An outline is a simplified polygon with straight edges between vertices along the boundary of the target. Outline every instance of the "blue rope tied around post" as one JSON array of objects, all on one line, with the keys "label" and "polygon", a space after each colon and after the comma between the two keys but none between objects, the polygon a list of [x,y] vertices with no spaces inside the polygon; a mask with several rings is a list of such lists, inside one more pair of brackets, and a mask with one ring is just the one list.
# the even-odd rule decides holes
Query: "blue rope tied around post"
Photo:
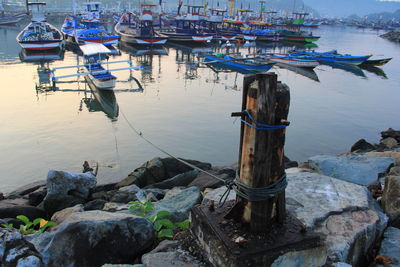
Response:
[{"label": "blue rope tied around post", "polygon": [[250,123],[243,119],[241,119],[242,123],[246,124],[248,126],[257,130],[277,130],[286,128],[289,125],[272,125],[256,122],[258,121],[255,121],[251,114],[252,113],[248,110],[244,110],[243,112],[245,116],[246,116],[250,119],[251,123]]}]

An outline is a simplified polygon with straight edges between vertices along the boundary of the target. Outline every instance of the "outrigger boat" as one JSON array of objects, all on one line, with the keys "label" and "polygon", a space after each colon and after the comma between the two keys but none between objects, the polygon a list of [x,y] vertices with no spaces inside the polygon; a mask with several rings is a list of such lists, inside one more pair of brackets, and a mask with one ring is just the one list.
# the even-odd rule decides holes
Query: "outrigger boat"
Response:
[{"label": "outrigger boat", "polygon": [[[68,66],[53,68],[52,71],[52,79],[54,84],[60,79],[68,78],[72,77],[85,76],[85,78],[90,80],[98,89],[108,90],[112,90],[115,86],[117,77],[112,75],[111,71],[133,70],[139,70],[140,68],[133,66],[132,62],[129,60],[116,61],[108,62],[101,61],[101,59],[108,56],[111,52],[108,48],[101,44],[88,44],[80,46],[80,48],[82,51],[86,62],[84,65]],[[56,71],[62,69],[69,69],[72,68],[82,68],[83,70],[76,74],[57,76],[55,74]],[[128,63],[129,67],[114,69],[105,69],[103,65],[115,64],[118,63]]]},{"label": "outrigger boat", "polygon": [[336,50],[332,50],[334,51],[324,52],[320,52],[310,51],[312,52],[304,51],[294,51],[289,55],[294,56],[308,56],[313,59],[317,60],[323,63],[323,64],[330,63],[336,63],[354,65],[359,65],[369,59],[372,55],[362,56],[358,56],[346,55],[338,54]]},{"label": "outrigger boat", "polygon": [[86,8],[81,15],[68,15],[65,20],[61,30],[67,42],[74,44],[81,45],[85,44],[98,43],[108,46],[117,45],[120,38],[119,36],[108,33],[104,27],[100,25],[100,2],[86,2],[85,4]]},{"label": "outrigger boat", "polygon": [[151,9],[156,6],[153,4],[141,4],[142,13],[140,17],[133,13],[132,12],[128,12],[122,15],[115,27],[115,32],[121,36],[121,41],[131,44],[142,45],[148,46],[151,45],[162,45],[166,43],[168,39],[167,37],[162,37],[157,35],[154,29],[153,22],[153,15]]},{"label": "outrigger boat", "polygon": [[390,61],[391,61],[392,58],[385,58],[383,59],[369,59],[362,63],[362,65],[367,65],[378,66],[382,66],[386,64]]},{"label": "outrigger boat", "polygon": [[22,14],[10,15],[3,15],[5,14],[0,15],[0,26],[18,26],[16,25],[28,15],[25,13],[20,13]]},{"label": "outrigger boat", "polygon": [[312,59],[307,58],[303,56],[304,57],[296,57],[288,55],[267,54],[266,56],[261,56],[261,58],[264,58],[271,62],[280,63],[296,67],[305,68],[314,68],[320,65],[319,61]]},{"label": "outrigger boat", "polygon": [[53,26],[47,22],[42,9],[47,3],[41,2],[29,2],[28,6],[32,14],[32,18],[31,23],[22,30],[18,35],[16,39],[22,48],[29,50],[49,50],[56,49],[61,47],[63,43],[62,35],[60,31]]},{"label": "outrigger boat", "polygon": [[203,64],[214,64],[221,67],[233,70],[244,73],[256,73],[265,72],[272,68],[273,63],[263,63],[246,58],[237,58],[227,55],[223,56],[218,54],[216,55],[206,55]]}]

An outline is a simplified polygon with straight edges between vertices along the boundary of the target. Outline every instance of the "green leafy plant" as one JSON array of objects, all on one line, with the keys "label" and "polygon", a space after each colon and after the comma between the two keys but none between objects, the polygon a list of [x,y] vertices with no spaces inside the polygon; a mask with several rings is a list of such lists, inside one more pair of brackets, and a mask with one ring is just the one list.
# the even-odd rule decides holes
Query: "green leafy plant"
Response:
[{"label": "green leafy plant", "polygon": [[184,230],[189,229],[190,224],[188,220],[182,222],[174,223],[170,220],[165,218],[171,215],[171,213],[167,211],[158,211],[155,215],[149,216],[149,214],[153,211],[155,207],[154,203],[147,201],[133,201],[128,203],[132,205],[128,209],[136,215],[145,218],[150,221],[153,225],[153,227],[156,232],[159,239],[166,238],[173,238],[175,229],[180,228]]},{"label": "green leafy plant", "polygon": [[[56,225],[54,222],[45,220],[42,218],[38,218],[32,221],[29,220],[29,218],[23,215],[18,215],[20,216],[15,217],[24,223],[24,225],[21,225],[19,229],[18,229],[20,233],[26,235],[30,234],[43,233],[47,228],[52,227]],[[2,226],[5,228],[14,229],[14,228],[13,224],[3,224]]]}]

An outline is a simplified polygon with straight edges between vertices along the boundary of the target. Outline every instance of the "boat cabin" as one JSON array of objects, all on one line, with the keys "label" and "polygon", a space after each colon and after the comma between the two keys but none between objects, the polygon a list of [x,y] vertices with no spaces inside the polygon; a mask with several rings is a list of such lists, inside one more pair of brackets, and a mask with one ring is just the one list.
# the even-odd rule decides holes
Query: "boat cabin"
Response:
[{"label": "boat cabin", "polygon": [[82,20],[85,22],[96,22],[96,23],[100,22],[100,10],[101,2],[92,2],[90,1],[85,3],[85,9],[83,13],[82,14]]},{"label": "boat cabin", "polygon": [[32,15],[32,22],[46,22],[46,19],[44,15],[44,8],[46,4],[45,2],[28,2],[28,8],[29,10]]}]

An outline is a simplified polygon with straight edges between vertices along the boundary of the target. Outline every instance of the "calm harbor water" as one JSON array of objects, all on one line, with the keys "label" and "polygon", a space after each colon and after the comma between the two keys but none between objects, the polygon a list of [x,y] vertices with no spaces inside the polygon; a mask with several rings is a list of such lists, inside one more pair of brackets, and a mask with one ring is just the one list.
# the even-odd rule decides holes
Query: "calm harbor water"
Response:
[{"label": "calm harbor water", "polygon": [[[58,84],[58,91],[36,91],[36,86],[48,80],[50,68],[76,64],[80,58],[71,51],[52,56],[54,60],[47,62],[28,62],[34,60],[30,55],[22,54],[15,38],[20,28],[0,28],[0,79],[1,83],[0,128],[0,192],[7,192],[21,185],[45,178],[49,169],[80,171],[84,160],[99,162],[99,183],[119,180],[150,158],[163,155],[145,142],[133,132],[127,121],[150,140],[176,156],[210,162],[214,165],[227,165],[237,162],[240,123],[229,116],[231,112],[241,110],[241,88],[243,75],[234,73],[216,73],[202,64],[197,52],[211,50],[176,46],[170,46],[152,51],[152,55],[145,55],[148,51],[123,48],[120,55],[113,56],[113,60],[131,59],[144,69],[132,73],[141,83],[143,90],[139,90],[136,82],[129,78],[129,71],[115,73],[120,81],[115,89],[115,93],[102,94],[97,91],[92,92],[82,77],[78,82]],[[357,55],[372,54],[378,57],[394,57],[392,61],[380,69],[364,70],[357,68],[341,69],[324,66],[317,67],[314,73],[300,74],[277,67],[272,68],[281,81],[288,84],[291,89],[290,126],[287,131],[286,153],[291,159],[303,161],[316,154],[333,154],[347,151],[354,142],[361,138],[374,142],[379,141],[379,131],[389,127],[400,128],[400,77],[398,73],[400,66],[400,45],[379,38],[376,31],[337,27],[323,27],[313,32],[322,36],[318,43],[318,51],[337,49],[341,52]],[[255,47],[229,48],[244,55],[254,53],[261,49],[265,51],[284,52],[289,47],[274,47],[271,43]],[[68,74],[74,71],[62,70],[59,74]],[[124,67],[123,63],[115,67]]]}]

